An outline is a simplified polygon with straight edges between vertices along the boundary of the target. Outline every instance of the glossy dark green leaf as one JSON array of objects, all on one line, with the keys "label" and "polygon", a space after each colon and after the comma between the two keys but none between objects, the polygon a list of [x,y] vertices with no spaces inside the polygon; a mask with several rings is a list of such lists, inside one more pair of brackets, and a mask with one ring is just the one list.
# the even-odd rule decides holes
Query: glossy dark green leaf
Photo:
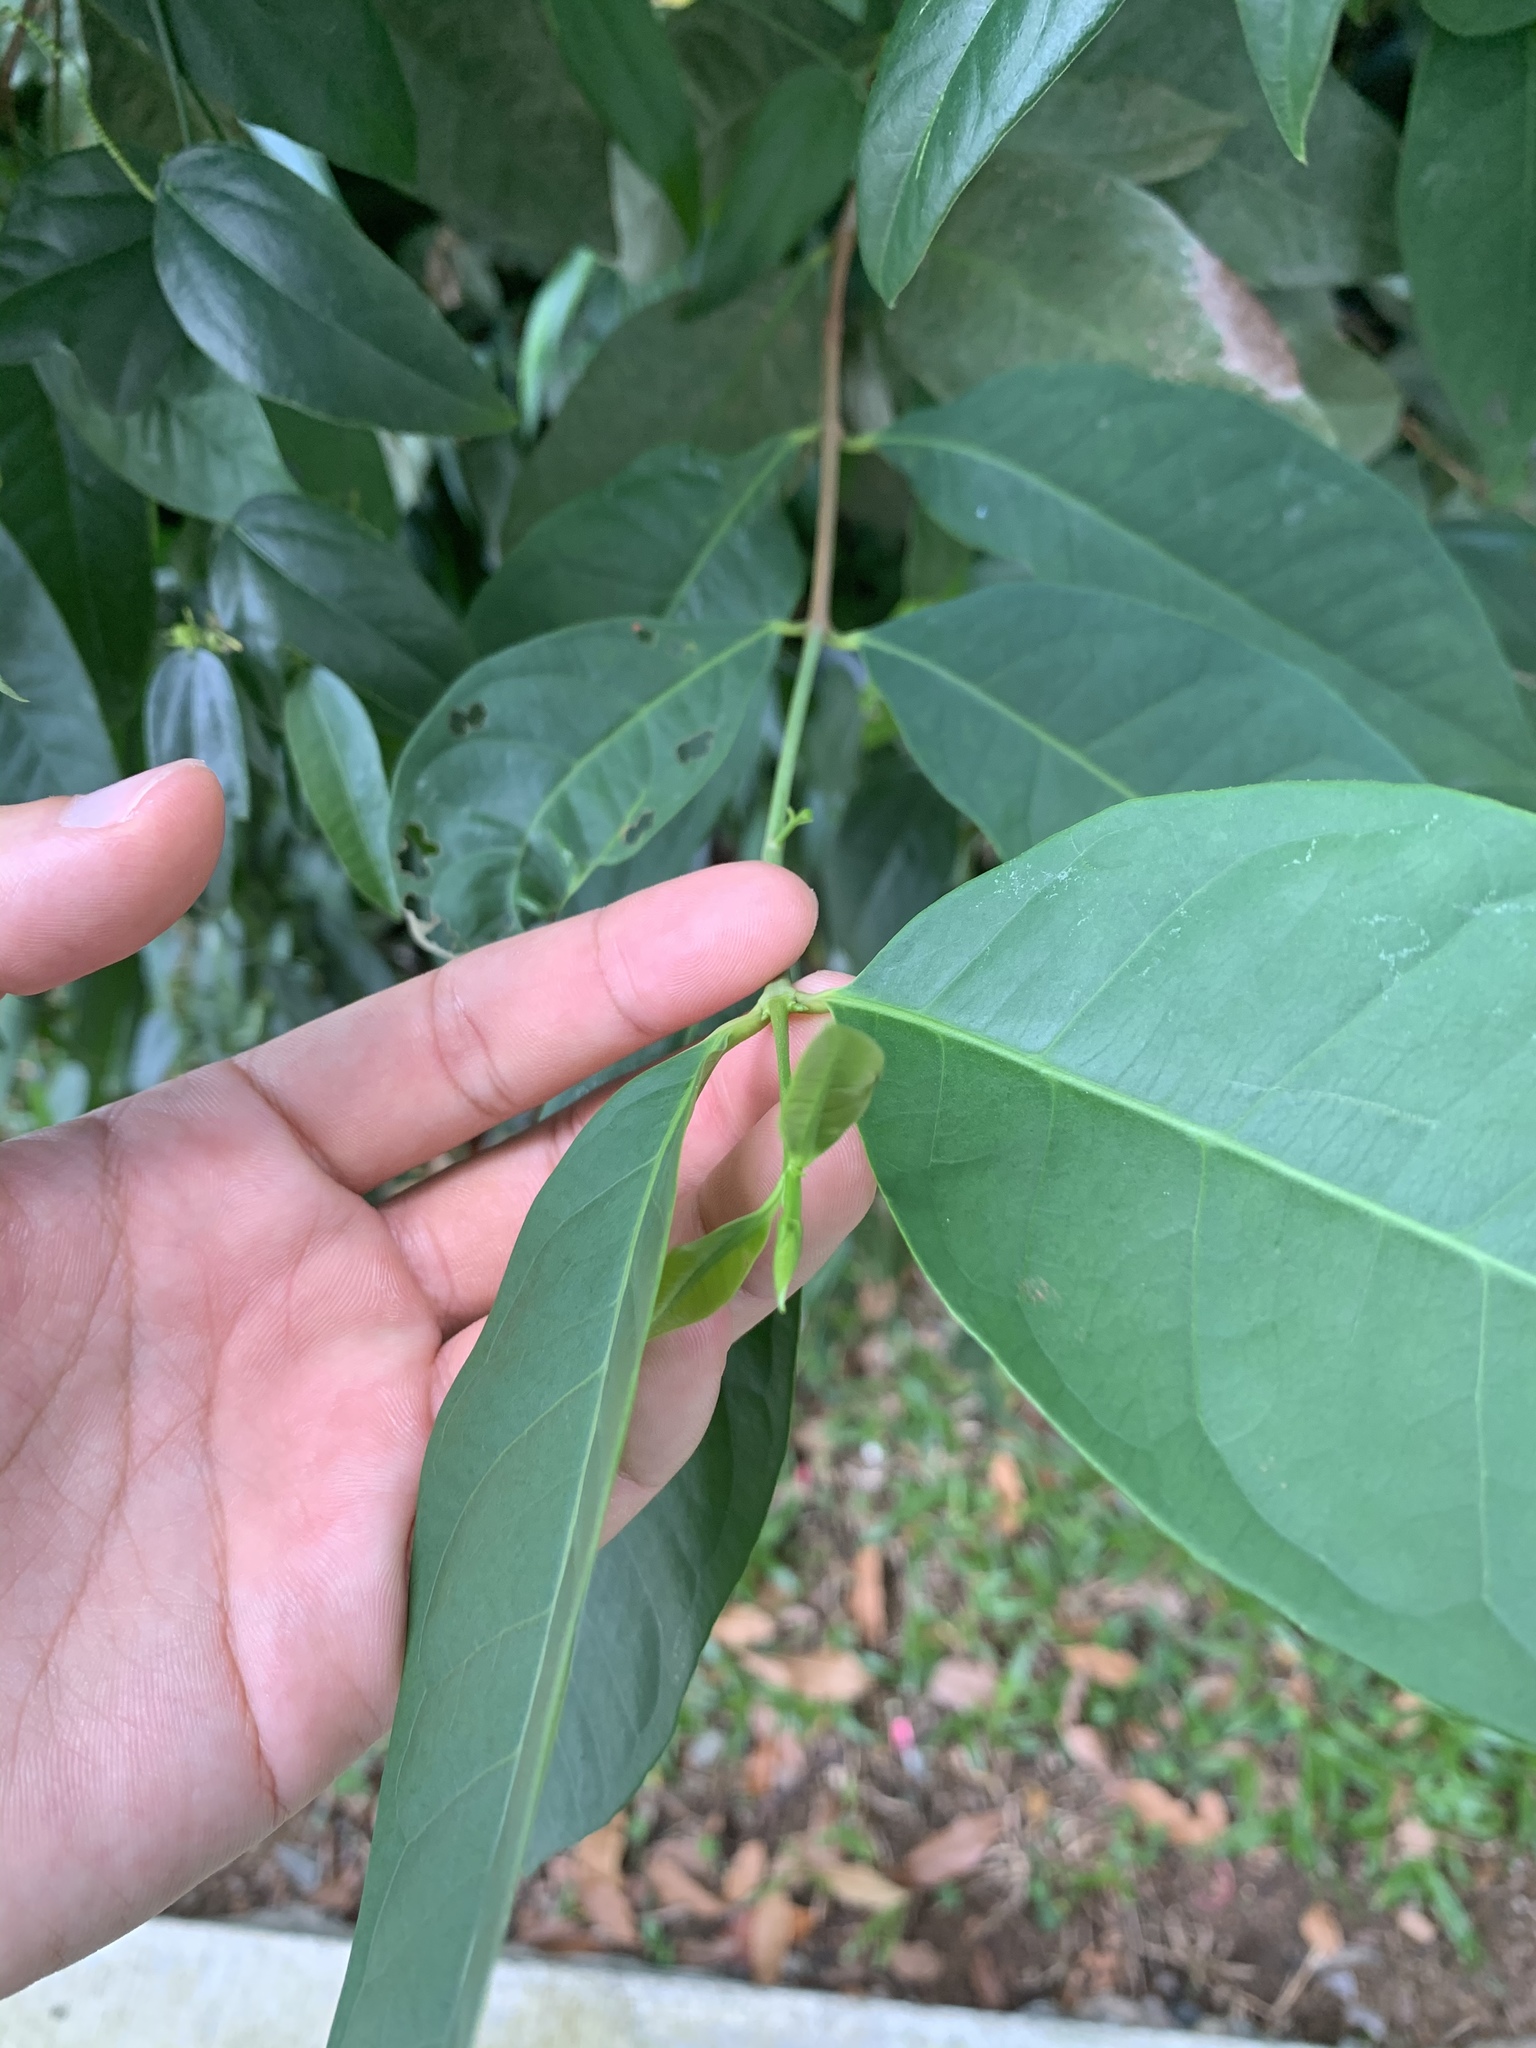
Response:
[{"label": "glossy dark green leaf", "polygon": [[858,166],[860,244],[865,270],[880,296],[891,304],[915,271],[950,208],[1010,127],[1047,88],[1113,13],[1119,0],[906,0],[884,49],[866,112]]},{"label": "glossy dark green leaf", "polygon": [[[81,0],[79,12],[83,44],[88,63],[92,107],[115,142],[124,148],[137,147],[156,158],[174,153],[186,140],[168,78],[159,57],[133,35],[124,32],[96,0]],[[182,94],[183,109],[194,140],[212,139],[213,131],[191,95]],[[154,34],[146,13],[139,18],[138,25]]]},{"label": "glossy dark green leaf", "polygon": [[788,1442],[800,1314],[798,1297],[783,1315],[769,1317],[731,1347],[715,1417],[693,1457],[648,1506],[599,1552],[583,1609],[560,1727],[525,1860],[528,1869],[602,1826],[631,1799],[671,1737],[687,1686],[715,1621],[741,1578],[772,1501]]},{"label": "glossy dark green leaf", "polygon": [[351,882],[368,902],[393,917],[400,914],[399,892],[389,839],[390,799],[378,738],[362,702],[337,675],[318,667],[287,693],[284,708],[284,729],[287,751],[310,809]]},{"label": "glossy dark green leaf", "polygon": [[1496,35],[1527,26],[1536,21],[1536,0],[1426,0],[1425,11],[1440,27],[1460,36]]},{"label": "glossy dark green leaf", "polygon": [[767,1243],[777,1205],[776,1199],[757,1211],[728,1221],[702,1237],[669,1249],[662,1268],[648,1334],[654,1338],[705,1320],[735,1297]]},{"label": "glossy dark green leaf", "polygon": [[1401,191],[1401,231],[1420,335],[1466,430],[1481,452],[1497,493],[1515,496],[1536,478],[1530,450],[1536,431],[1536,123],[1536,28],[1503,36],[1467,39],[1434,30],[1416,69],[1405,138]]},{"label": "glossy dark green leaf", "polygon": [[65,422],[55,414],[31,368],[0,369],[0,517],[45,586],[93,680],[104,714],[111,726],[137,713],[155,621],[150,512],[142,497],[99,461]]},{"label": "glossy dark green leaf", "polygon": [[792,254],[809,231],[837,204],[850,181],[863,107],[846,73],[813,63],[792,73],[777,86],[759,109],[710,225],[704,248],[702,276],[690,305],[699,312],[723,304]]},{"label": "glossy dark green leaf", "polygon": [[1237,0],[1237,9],[1250,56],[1279,131],[1296,159],[1305,162],[1308,122],[1330,60],[1344,0]]},{"label": "glossy dark green leaf", "polygon": [[250,775],[239,703],[228,667],[220,657],[204,649],[175,649],[164,657],[151,677],[144,705],[145,754],[150,766],[190,758],[201,760],[216,774],[224,793],[227,818],[233,822],[250,817]]},{"label": "glossy dark green leaf", "polygon": [[688,447],[667,447],[645,455],[609,483],[554,510],[520,542],[478,592],[468,615],[469,632],[483,654],[585,620],[624,615],[749,621],[790,616],[804,584],[804,558],[779,502],[783,480],[798,443],[784,436],[744,455],[729,459]]},{"label": "glossy dark green leaf", "polygon": [[139,412],[118,416],[92,400],[78,369],[68,357],[56,355],[40,359],[36,371],[53,405],[99,460],[155,503],[215,522],[230,520],[249,498],[294,489],[259,401],[209,364],[192,384],[161,391]]},{"label": "glossy dark green leaf", "polygon": [[573,627],[486,658],[463,675],[416,731],[395,769],[392,843],[412,845],[416,879],[408,884],[457,945],[473,944],[558,912],[593,871],[636,853],[707,784],[730,751],[749,708],[756,705],[775,650],[769,631],[726,624],[609,621]]},{"label": "glossy dark green leaf", "polygon": [[859,776],[825,858],[819,885],[829,938],[844,964],[863,967],[907,922],[948,890],[955,879],[960,827],[954,809],[898,749],[886,748],[863,759]]},{"label": "glossy dark green leaf", "polygon": [[1212,159],[1243,122],[1240,116],[1208,105],[1154,79],[1114,75],[1090,82],[1080,81],[1075,68],[1059,79],[1002,143],[1002,148],[1066,157],[1141,184],[1155,184],[1194,171]]},{"label": "glossy dark green leaf", "polygon": [[473,657],[465,630],[398,548],[339,511],[292,496],[271,496],[246,503],[221,540],[212,567],[209,594],[222,624],[242,642],[269,653],[284,643],[340,675],[397,730],[410,732]]},{"label": "glossy dark green leaf", "polygon": [[861,635],[861,651],[914,759],[944,795],[983,829],[998,852],[1010,856],[1111,804],[1133,797],[1271,781],[1352,777],[1417,781],[1417,769],[1350,706],[1325,664],[1305,667],[1168,610],[1112,593],[1030,582],[994,587],[890,621]]},{"label": "glossy dark green leaf", "polygon": [[0,679],[8,686],[0,698],[0,803],[19,803],[53,795],[81,793],[116,779],[118,769],[90,680],[52,599],[25,555],[5,527],[0,524]]},{"label": "glossy dark green leaf", "polygon": [[[1536,528],[1518,516],[1489,514],[1476,518],[1446,519],[1435,528],[1442,544],[1461,567],[1485,609],[1507,657],[1528,692],[1536,675]],[[0,497],[0,517],[4,511],[4,500]]]},{"label": "glossy dark green leaf", "polygon": [[682,1135],[712,1056],[706,1045],[679,1055],[635,1078],[585,1125],[539,1193],[521,1229],[490,1319],[439,1413],[426,1456],[413,1538],[408,1646],[362,1905],[330,2048],[468,2048],[505,1931],[561,1709],[574,1641],[623,1440],[671,1220]]},{"label": "glossy dark green leaf", "polygon": [[832,1007],[884,1045],[887,1071],[860,1128],[882,1189],[907,1242],[941,1296],[1062,1430],[1183,1545],[1317,1634],[1474,1718],[1536,1737],[1536,1593],[1528,1566],[1536,1530],[1536,1406],[1529,1363],[1536,1327],[1536,1050],[1536,819],[1443,789],[1340,784],[1281,786],[1161,799],[1106,812],[963,889],[916,921]]},{"label": "glossy dark green leaf", "polygon": [[[1317,675],[1428,779],[1525,802],[1536,801],[1536,757],[1510,674],[1475,600],[1415,512],[1388,486],[1267,409],[1234,394],[1154,382],[1111,367],[1062,367],[1010,373],[941,410],[907,416],[879,438],[883,453],[906,472],[929,512],[965,543],[1016,563],[1040,579],[1117,592],[1176,612]],[[1170,462],[1182,480],[1176,493],[1164,487]]]},{"label": "glossy dark green leaf", "polygon": [[370,429],[345,426],[269,402],[263,406],[282,460],[295,482],[307,497],[346,512],[389,538],[398,531],[400,518],[388,470],[377,434]]},{"label": "glossy dark green leaf", "polygon": [[61,154],[20,182],[0,232],[0,363],[27,362],[57,346],[74,354],[93,398],[114,413],[131,412],[146,402],[165,375],[191,360],[192,350],[160,292],[152,261],[153,208],[135,190],[104,149],[96,148]]},{"label": "glossy dark green leaf", "polygon": [[210,143],[181,153],[162,168],[154,236],[156,271],[174,313],[194,342],[237,382],[262,395],[341,422],[452,436],[492,433],[509,425],[513,416],[487,376],[423,294],[356,228],[344,211],[282,166],[247,150]]},{"label": "glossy dark green leaf", "polygon": [[664,29],[647,0],[547,0],[550,24],[568,69],[606,128],[639,167],[665,192],[686,232],[691,236],[697,231],[700,201],[699,159],[692,117],[680,72]]},{"label": "glossy dark green leaf", "polygon": [[880,1046],[861,1032],[833,1023],[823,1026],[799,1058],[779,1111],[786,1166],[803,1170],[838,1141],[864,1114],[884,1066]]}]

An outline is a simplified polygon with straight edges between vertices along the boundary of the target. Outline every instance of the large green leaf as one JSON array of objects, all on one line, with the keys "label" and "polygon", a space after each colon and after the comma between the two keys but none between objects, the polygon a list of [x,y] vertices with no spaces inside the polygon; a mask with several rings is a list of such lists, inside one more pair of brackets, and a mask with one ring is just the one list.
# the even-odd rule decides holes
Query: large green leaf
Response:
[{"label": "large green leaf", "polygon": [[492,433],[510,424],[511,412],[467,349],[419,290],[354,225],[344,211],[284,167],[249,150],[207,143],[172,158],[161,171],[154,240],[156,268],[162,288],[184,329],[212,360],[246,388],[333,420],[451,436]]},{"label": "large green leaf", "polygon": [[209,589],[220,620],[241,642],[268,653],[285,643],[341,676],[396,729],[409,733],[474,656],[466,633],[432,588],[417,574],[404,553],[342,512],[289,495],[264,497],[245,503],[217,547]]},{"label": "large green leaf", "polygon": [[188,362],[193,352],[166,303],[154,273],[151,244],[154,210],[136,191],[103,148],[63,153],[24,179],[15,193],[0,236],[0,363],[26,362],[57,346],[72,351],[94,398],[114,413],[129,413],[145,403],[168,372]]},{"label": "large green leaf", "polygon": [[568,69],[604,125],[639,167],[665,192],[688,235],[697,231],[700,201],[700,169],[693,120],[677,63],[663,28],[648,0],[548,0],[548,18]]},{"label": "large green leaf", "polygon": [[19,803],[54,795],[80,793],[114,780],[118,769],[89,678],[53,602],[25,555],[5,527],[0,525],[0,679],[8,688],[0,697],[0,803]]},{"label": "large green leaf", "polygon": [[1536,22],[1536,0],[1425,0],[1425,12],[1442,28],[1461,36],[1481,36],[1501,34]]},{"label": "large green leaf", "polygon": [[[1443,545],[1461,567],[1484,606],[1511,666],[1519,672],[1526,691],[1536,685],[1536,527],[1514,515],[1488,514],[1478,518],[1445,519],[1436,529]],[[0,517],[5,508],[0,498]]]},{"label": "large green leaf", "polygon": [[800,1318],[798,1296],[783,1314],[769,1317],[731,1347],[716,1413],[696,1452],[662,1492],[599,1553],[583,1608],[558,1735],[525,1857],[528,1869],[603,1825],[630,1800],[670,1740],[687,1686],[712,1627],[745,1570],[773,1497],[787,1448]]},{"label": "large green leaf", "polygon": [[1536,474],[1530,450],[1536,435],[1536,32],[1535,28],[1499,37],[1464,39],[1435,29],[1416,69],[1405,138],[1401,190],[1401,233],[1421,336],[1467,431],[1481,451],[1496,491],[1512,496],[1530,487]]},{"label": "large green leaf", "polygon": [[110,725],[136,714],[155,623],[150,512],[142,496],[100,463],[64,420],[54,413],[31,368],[0,369],[0,517],[46,587],[93,681]]},{"label": "large green leaf", "polygon": [[1112,809],[972,884],[917,920],[832,1007],[884,1045],[887,1070],[861,1128],[878,1180],[908,1243],[949,1307],[1114,1483],[1199,1556],[1318,1633],[1419,1690],[1528,1739],[1536,1735],[1536,1387],[1529,1364],[1536,1333],[1536,1060],[1529,1022],[1536,1000],[1536,820],[1445,790],[1342,784],[1282,786],[1164,799]]},{"label": "large green leaf", "polygon": [[913,275],[946,214],[1006,132],[1064,69],[1115,10],[1118,0],[907,0],[885,45],[865,116],[858,170],[861,253],[870,281],[889,304]]},{"label": "large green leaf", "polygon": [[981,826],[1000,854],[1011,855],[1111,804],[1133,797],[1272,781],[1365,776],[1388,781],[1421,779],[1413,766],[1349,705],[1330,676],[1146,603],[1107,592],[1028,582],[994,587],[890,621],[859,636],[869,671],[916,762],[949,800]]},{"label": "large green leaf", "polygon": [[534,1201],[485,1329],[438,1415],[424,1466],[412,1548],[409,1639],[364,1896],[330,2048],[469,2048],[492,1964],[499,1954],[555,1734],[605,1508],[622,1445],[671,1219],[682,1134],[715,1052],[709,1041],[637,1076],[584,1127]]},{"label": "large green leaf", "polygon": [[411,844],[419,874],[412,888],[458,944],[474,944],[560,910],[595,869],[616,864],[637,852],[703,788],[727,756],[772,662],[775,641],[766,627],[623,620],[576,626],[492,655],[471,668],[438,703],[408,743],[395,772],[392,842]]},{"label": "large green leaf", "polygon": [[1177,178],[1206,164],[1243,123],[1239,115],[1219,110],[1153,79],[1116,75],[1084,82],[1074,70],[1059,80],[1003,142],[1003,148],[1064,157],[1146,185]]},{"label": "large green leaf", "polygon": [[902,360],[936,398],[953,398],[993,374],[1031,363],[1065,361],[1121,362],[1161,377],[1241,388],[1310,414],[1290,345],[1263,306],[1195,237],[1163,201],[1104,171],[1057,157],[1006,152],[993,158],[956,205],[890,318],[889,331]]},{"label": "large green leaf", "polygon": [[1344,0],[1237,0],[1237,9],[1250,56],[1279,131],[1296,159],[1305,162],[1308,121],[1328,67]]},{"label": "large green leaf", "polygon": [[393,917],[401,914],[398,885],[389,839],[389,792],[377,736],[361,701],[338,676],[318,667],[289,692],[284,703],[284,733],[288,752],[307,803],[350,880],[367,901]]},{"label": "large green leaf", "polygon": [[36,372],[56,409],[100,461],[150,499],[167,507],[212,521],[229,521],[249,498],[294,489],[259,401],[209,364],[192,383],[161,391],[139,412],[118,416],[93,401],[75,364],[65,355],[40,358]]},{"label": "large green leaf", "polygon": [[805,236],[840,199],[851,177],[862,112],[860,99],[846,73],[813,63],[796,70],[779,83],[758,110],[709,229],[704,248],[702,274],[690,307],[702,311],[724,303],[793,253]]},{"label": "large green leaf", "polygon": [[1429,780],[1536,803],[1536,755],[1508,668],[1466,584],[1410,506],[1386,485],[1271,411],[1235,394],[1154,382],[1117,368],[1085,366],[1021,371],[996,378],[945,409],[906,416],[878,438],[883,453],[906,472],[929,512],[961,541],[1021,565],[1042,580],[1115,591],[1181,614],[1317,675]]},{"label": "large green leaf", "polygon": [[642,457],[611,482],[558,508],[533,529],[478,592],[468,617],[469,631],[483,654],[586,620],[624,615],[749,621],[785,617],[792,611],[804,581],[803,557],[779,502],[779,487],[798,442],[781,436],[740,457],[724,458],[685,446],[662,448]]}]

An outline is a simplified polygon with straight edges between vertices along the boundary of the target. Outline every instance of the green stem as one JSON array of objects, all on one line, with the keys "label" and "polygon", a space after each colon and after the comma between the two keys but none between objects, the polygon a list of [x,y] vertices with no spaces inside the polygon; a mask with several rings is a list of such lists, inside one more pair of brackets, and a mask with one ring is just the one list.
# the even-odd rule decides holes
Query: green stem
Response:
[{"label": "green stem", "polygon": [[762,860],[774,864],[784,864],[786,843],[795,824],[791,811],[792,788],[825,636],[822,628],[811,626],[805,634],[787,711],[784,732],[771,791],[761,853]]}]

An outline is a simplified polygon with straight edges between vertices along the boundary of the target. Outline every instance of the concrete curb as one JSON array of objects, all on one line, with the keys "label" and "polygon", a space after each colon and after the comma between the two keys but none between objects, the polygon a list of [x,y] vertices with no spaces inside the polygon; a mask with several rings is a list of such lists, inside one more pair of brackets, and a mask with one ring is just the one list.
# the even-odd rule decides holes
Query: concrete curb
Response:
[{"label": "concrete curb", "polygon": [[[1049,2017],[1004,2016],[807,1991],[771,1990],[681,1973],[512,1958],[499,1963],[477,2048],[803,2048],[811,2041],[819,2048],[1169,2048],[1179,2037],[1155,2030],[1097,2026]],[[160,1919],[97,1954],[0,2004],[0,2048],[323,2048],[347,1958],[340,1940],[219,1923]],[[1221,2037],[1201,2036],[1202,2048],[1220,2048]]]}]

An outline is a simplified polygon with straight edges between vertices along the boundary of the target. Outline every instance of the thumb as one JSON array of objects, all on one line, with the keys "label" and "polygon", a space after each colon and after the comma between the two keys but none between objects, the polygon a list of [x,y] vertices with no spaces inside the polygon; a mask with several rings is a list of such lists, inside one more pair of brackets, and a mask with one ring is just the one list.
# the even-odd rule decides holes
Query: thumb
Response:
[{"label": "thumb", "polygon": [[195,900],[213,871],[223,843],[224,801],[216,776],[199,761],[175,762],[75,798],[53,798],[0,809],[0,993],[34,994],[83,976],[133,953],[175,921]]}]

